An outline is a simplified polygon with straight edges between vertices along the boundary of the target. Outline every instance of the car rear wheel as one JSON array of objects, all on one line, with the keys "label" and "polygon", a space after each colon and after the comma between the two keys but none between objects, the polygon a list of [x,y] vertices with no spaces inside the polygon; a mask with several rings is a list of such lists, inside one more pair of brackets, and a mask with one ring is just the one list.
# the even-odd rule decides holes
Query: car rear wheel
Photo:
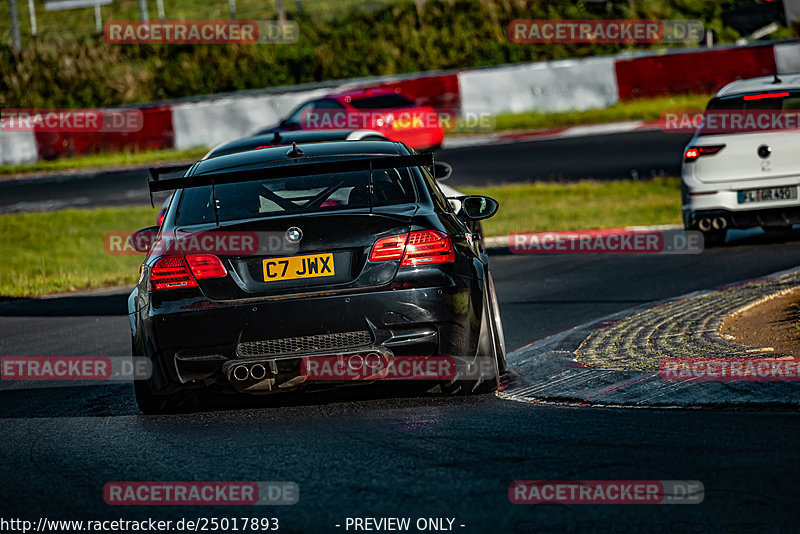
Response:
[{"label": "car rear wheel", "polygon": [[[440,387],[445,394],[456,395],[483,394],[494,392],[499,387],[501,371],[500,367],[501,353],[503,362],[505,362],[505,350],[501,324],[495,324],[495,307],[492,302],[494,287],[490,274],[487,278],[487,289],[484,293],[484,301],[478,347],[478,351],[475,362],[479,378],[475,380],[455,380],[441,383]],[[496,317],[499,321],[499,307]],[[501,349],[498,341],[504,344]]]},{"label": "car rear wheel", "polygon": [[153,393],[147,381],[141,380],[134,380],[134,390],[136,402],[141,412],[146,415],[163,414],[175,413],[188,410],[195,405],[195,397],[189,392],[183,392],[164,395],[157,395]]},{"label": "car rear wheel", "polygon": [[167,409],[169,402],[168,397],[155,395],[145,381],[134,380],[134,390],[136,402],[140,410],[144,414],[153,414],[164,413]]},{"label": "car rear wheel", "polygon": [[505,374],[507,367],[507,357],[504,333],[497,296],[492,276],[488,273],[488,284],[491,307],[494,343],[496,357],[498,364],[499,375]]}]

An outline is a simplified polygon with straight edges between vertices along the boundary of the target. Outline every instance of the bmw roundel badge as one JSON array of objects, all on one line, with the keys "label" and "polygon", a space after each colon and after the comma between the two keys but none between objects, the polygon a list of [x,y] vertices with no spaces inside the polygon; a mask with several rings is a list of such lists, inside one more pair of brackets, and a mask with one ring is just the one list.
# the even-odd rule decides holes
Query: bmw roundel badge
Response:
[{"label": "bmw roundel badge", "polygon": [[301,229],[297,227],[291,227],[286,231],[285,236],[286,240],[291,243],[297,243],[303,238],[303,233]]}]

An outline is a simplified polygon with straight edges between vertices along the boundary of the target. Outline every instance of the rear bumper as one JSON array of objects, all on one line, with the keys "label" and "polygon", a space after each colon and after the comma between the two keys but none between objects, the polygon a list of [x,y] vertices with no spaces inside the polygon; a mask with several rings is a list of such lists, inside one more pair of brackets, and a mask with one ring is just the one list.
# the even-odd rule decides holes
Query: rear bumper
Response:
[{"label": "rear bumper", "polygon": [[745,190],[772,187],[800,186],[800,177],[744,182],[735,184],[700,184],[684,176],[684,187],[685,191],[682,206],[684,226],[696,229],[703,219],[725,218],[727,228],[746,228],[760,226],[789,226],[800,223],[800,199],[769,201],[758,203],[738,203],[738,191]]},{"label": "rear bumper", "polygon": [[391,355],[427,356],[440,355],[469,357],[477,352],[482,302],[482,286],[479,280],[459,278],[460,282],[434,287],[388,290],[360,293],[308,296],[301,298],[232,304],[217,303],[197,297],[160,303],[157,308],[150,305],[137,312],[134,339],[134,352],[150,356],[161,369],[165,379],[151,385],[154,391],[202,386],[216,383],[227,387],[233,385],[230,376],[231,364],[239,362],[261,362],[273,373],[277,368],[289,378],[295,376],[301,358],[306,356],[356,353],[376,351]]},{"label": "rear bumper", "polygon": [[789,227],[796,224],[800,224],[800,206],[780,208],[738,211],[720,209],[700,210],[690,214],[688,220],[688,228],[697,229],[703,219],[714,220],[720,218],[725,219],[727,228],[776,227]]}]

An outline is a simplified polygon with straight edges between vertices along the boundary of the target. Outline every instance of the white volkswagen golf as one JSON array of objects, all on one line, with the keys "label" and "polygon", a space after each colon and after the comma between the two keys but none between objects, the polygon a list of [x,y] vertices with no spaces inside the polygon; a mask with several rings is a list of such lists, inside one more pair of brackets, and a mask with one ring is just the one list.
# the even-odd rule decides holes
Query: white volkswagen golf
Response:
[{"label": "white volkswagen golf", "polygon": [[704,232],[707,247],[723,243],[728,228],[762,227],[766,230],[789,227],[800,222],[800,201],[797,194],[800,181],[800,75],[787,76],[763,77],[733,82],[721,89],[709,103],[700,127],[685,150],[682,168],[682,214],[685,228]]}]

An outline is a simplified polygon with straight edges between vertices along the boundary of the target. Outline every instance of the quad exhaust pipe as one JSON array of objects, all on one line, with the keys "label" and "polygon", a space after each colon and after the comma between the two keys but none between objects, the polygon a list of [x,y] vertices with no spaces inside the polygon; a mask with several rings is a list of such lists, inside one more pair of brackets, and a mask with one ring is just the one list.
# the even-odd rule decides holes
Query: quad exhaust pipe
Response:
[{"label": "quad exhaust pipe", "polygon": [[234,379],[240,382],[248,380],[249,378],[255,380],[261,380],[265,378],[267,374],[266,367],[260,363],[256,363],[249,367],[246,365],[238,365],[234,367],[231,374]]},{"label": "quad exhaust pipe", "polygon": [[246,365],[240,365],[233,368],[232,374],[233,378],[239,381],[243,381],[247,380],[250,375],[250,371]]},{"label": "quad exhaust pipe", "polygon": [[254,364],[250,369],[250,375],[253,379],[257,380],[261,380],[265,378],[266,374],[266,368],[261,364]]},{"label": "quad exhaust pipe", "polygon": [[[245,360],[230,360],[222,366],[222,372],[229,384],[235,391],[243,393],[268,393],[277,389],[293,388],[306,382],[307,377],[302,374],[295,376],[288,372],[279,378],[279,372],[277,360],[268,358]],[[322,354],[346,359],[346,363],[352,370],[362,372],[371,370],[376,373],[386,368],[388,361],[394,356],[389,349],[379,349],[365,350],[361,349],[343,354]]]},{"label": "quad exhaust pipe", "polygon": [[718,216],[720,217],[708,218],[708,217],[699,219],[698,223],[698,227],[701,231],[706,232],[713,231],[721,231],[726,229],[728,224],[727,219],[724,217]]},{"label": "quad exhaust pipe", "polygon": [[275,364],[258,362],[256,363],[233,363],[225,372],[230,383],[238,392],[263,393],[271,391],[274,386],[276,369],[271,369],[271,375],[268,366],[272,368]]},{"label": "quad exhaust pipe", "polygon": [[372,369],[376,369],[385,364],[387,359],[376,352],[371,352],[363,356],[360,354],[355,354],[348,357],[347,361],[348,367],[354,370],[360,370],[363,368]]}]

